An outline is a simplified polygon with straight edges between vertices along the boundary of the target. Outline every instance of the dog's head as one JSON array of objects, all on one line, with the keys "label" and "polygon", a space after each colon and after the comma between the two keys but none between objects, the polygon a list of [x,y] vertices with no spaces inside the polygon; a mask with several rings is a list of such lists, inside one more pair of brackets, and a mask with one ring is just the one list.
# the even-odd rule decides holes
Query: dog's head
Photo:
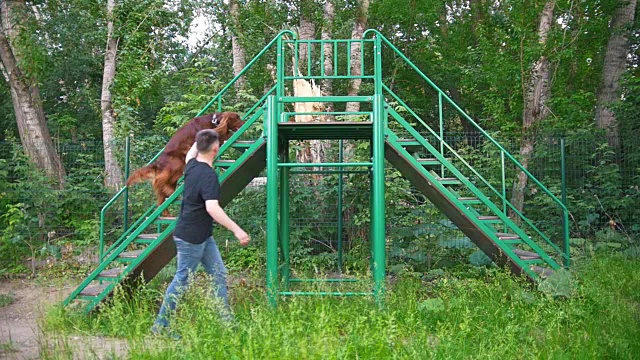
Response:
[{"label": "dog's head", "polygon": [[240,129],[244,124],[240,117],[238,113],[232,112],[225,112],[221,113],[217,113],[213,115],[211,121],[213,125],[216,120],[218,124],[213,127],[219,135],[221,144],[230,138],[232,134],[231,132],[234,132]]}]

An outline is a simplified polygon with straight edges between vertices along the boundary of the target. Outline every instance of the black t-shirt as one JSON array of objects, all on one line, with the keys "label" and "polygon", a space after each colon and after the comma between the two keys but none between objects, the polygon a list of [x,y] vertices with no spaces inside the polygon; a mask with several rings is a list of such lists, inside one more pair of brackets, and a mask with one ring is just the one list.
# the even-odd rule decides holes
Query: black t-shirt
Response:
[{"label": "black t-shirt", "polygon": [[206,239],[212,235],[212,230],[213,220],[206,210],[205,201],[210,200],[219,200],[220,191],[220,187],[217,174],[208,164],[199,161],[193,158],[185,166],[184,187],[180,214],[174,232],[174,236],[190,243],[197,244],[203,243]]}]

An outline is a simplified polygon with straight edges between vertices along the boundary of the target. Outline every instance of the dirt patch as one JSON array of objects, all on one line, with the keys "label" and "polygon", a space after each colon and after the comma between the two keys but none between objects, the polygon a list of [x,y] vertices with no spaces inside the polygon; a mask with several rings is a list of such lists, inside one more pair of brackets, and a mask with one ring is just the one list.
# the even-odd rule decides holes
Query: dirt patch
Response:
[{"label": "dirt patch", "polygon": [[0,295],[6,294],[15,300],[10,304],[0,308],[0,358],[7,359],[39,359],[42,349],[50,349],[51,354],[67,351],[73,351],[74,356],[78,356],[78,349],[86,349],[87,358],[104,358],[126,354],[127,345],[123,340],[89,336],[58,336],[54,334],[43,335],[38,326],[38,320],[44,313],[47,306],[61,302],[74,289],[76,284],[62,284],[58,281],[49,284],[32,280],[9,280],[0,282]]}]

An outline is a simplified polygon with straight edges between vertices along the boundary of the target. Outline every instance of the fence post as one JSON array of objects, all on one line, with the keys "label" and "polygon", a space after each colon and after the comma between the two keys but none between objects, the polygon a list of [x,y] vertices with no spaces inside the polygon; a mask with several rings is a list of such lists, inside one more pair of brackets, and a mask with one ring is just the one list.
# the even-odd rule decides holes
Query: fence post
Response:
[{"label": "fence post", "polygon": [[[129,178],[130,166],[130,136],[127,136],[125,143],[125,166],[124,173],[125,181]],[[128,209],[128,189],[129,188],[125,187],[124,194],[124,231],[128,230],[128,218],[129,214]]]},{"label": "fence post", "polygon": [[561,166],[561,198],[562,204],[566,207],[563,210],[563,218],[562,216],[563,228],[564,247],[565,257],[564,262],[567,269],[570,265],[570,246],[568,226],[568,216],[566,208],[567,204],[566,173],[566,161],[565,144],[565,140],[564,136],[560,138]]}]

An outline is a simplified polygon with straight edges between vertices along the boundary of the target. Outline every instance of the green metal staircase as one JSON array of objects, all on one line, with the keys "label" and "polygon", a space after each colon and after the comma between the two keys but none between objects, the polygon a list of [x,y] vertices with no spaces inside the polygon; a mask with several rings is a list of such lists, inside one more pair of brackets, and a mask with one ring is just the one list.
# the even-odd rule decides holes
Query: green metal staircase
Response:
[{"label": "green metal staircase", "polygon": [[[291,31],[284,31],[271,41],[198,115],[217,105],[217,111],[223,111],[223,101],[234,102],[233,85],[272,50],[277,63],[275,84],[244,115],[245,124],[222,147],[214,165],[220,171],[222,206],[226,205],[256,176],[267,167],[267,295],[274,305],[277,295],[354,295],[350,293],[317,293],[289,291],[290,274],[289,267],[289,169],[297,167],[367,167],[371,177],[371,267],[374,283],[372,291],[355,295],[372,295],[382,300],[386,270],[385,190],[384,179],[385,159],[396,168],[492,260],[535,283],[563,266],[569,267],[569,236],[567,208],[501,145],[486,132],[377,30],[366,30],[363,39],[339,40],[297,40]],[[149,282],[176,254],[171,235],[176,223],[175,218],[163,218],[160,214],[180,197],[182,190],[181,185],[160,207],[152,206],[108,248],[104,250],[104,213],[118,198],[127,197],[128,189],[124,188],[106,205],[101,214],[100,244],[100,264],[64,302],[65,307],[74,303],[88,313],[110,296],[118,284],[126,285],[140,277]],[[385,48],[395,61],[400,60],[414,71],[437,96],[439,120],[437,130],[433,129],[383,82],[383,63]],[[471,123],[487,143],[495,147],[502,163],[500,180],[496,182],[469,163],[463,154],[445,140],[444,105],[450,106],[458,117]],[[371,142],[371,161],[356,163],[299,164],[289,161],[289,141],[358,139]],[[506,163],[526,175],[531,185],[548,200],[549,217],[558,218],[561,226],[548,234],[507,199],[507,170]],[[332,79],[339,80],[361,79],[372,83],[373,95],[302,97],[286,96],[288,83],[298,80]],[[291,112],[292,104],[302,102],[342,103],[359,101],[366,110],[355,113],[369,120],[298,123],[290,121],[291,117],[301,115],[354,115],[345,111]],[[342,47],[349,55],[352,46],[362,46],[359,74],[353,74],[351,56],[340,57],[347,63],[341,74],[337,53]],[[324,68],[326,46],[333,47],[334,74],[325,74]],[[307,61],[298,61],[299,45],[308,46]],[[301,65],[307,75],[299,74]]]},{"label": "green metal staircase", "polygon": [[[176,251],[172,236],[177,220],[173,218],[161,217],[162,212],[179,199],[184,187],[181,183],[174,193],[159,207],[152,206],[112,245],[101,256],[101,264],[64,300],[63,305],[81,309],[86,312],[90,312],[111,295],[118,284],[129,285],[141,277],[147,283],[175,257]],[[256,176],[265,168],[265,142],[263,136],[254,141],[238,140],[240,136],[262,116],[261,108],[221,147],[218,158],[214,163],[220,173],[221,191],[220,205],[224,207]],[[220,159],[230,153],[233,148],[239,155],[236,159],[230,160]]]}]

